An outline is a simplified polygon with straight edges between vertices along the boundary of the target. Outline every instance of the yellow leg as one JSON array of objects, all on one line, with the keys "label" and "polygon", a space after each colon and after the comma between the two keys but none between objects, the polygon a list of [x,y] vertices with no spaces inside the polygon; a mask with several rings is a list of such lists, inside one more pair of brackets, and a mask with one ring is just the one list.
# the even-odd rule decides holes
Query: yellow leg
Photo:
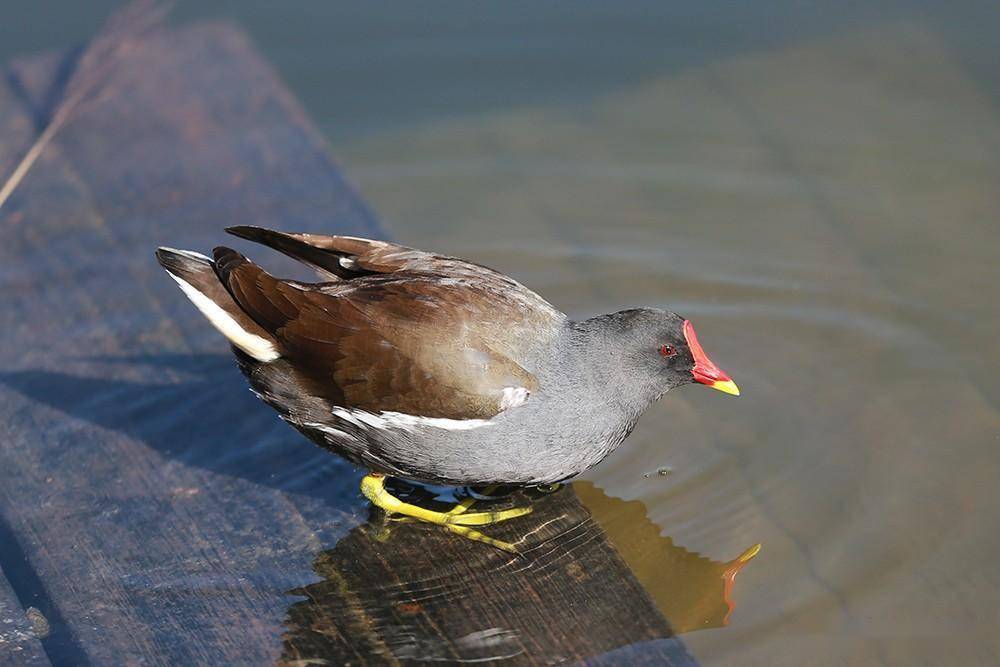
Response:
[{"label": "yellow leg", "polygon": [[388,513],[396,513],[427,522],[445,526],[451,531],[477,541],[483,542],[510,552],[516,553],[515,547],[508,543],[493,539],[467,527],[471,525],[486,525],[525,515],[532,511],[532,507],[506,509],[508,510],[481,512],[467,512],[468,508],[476,501],[472,498],[467,499],[448,512],[434,511],[402,501],[385,490],[385,475],[372,473],[362,478],[361,491],[372,503]]},{"label": "yellow leg", "polygon": [[[475,497],[470,495],[447,512],[447,514],[452,515],[462,514],[468,511],[468,509],[478,501]],[[483,491],[481,495],[489,496],[493,494],[497,487],[495,486],[490,486]]]},{"label": "yellow leg", "polygon": [[[478,500],[476,497],[470,495],[460,502],[455,505],[445,513],[451,516],[467,512]],[[387,516],[388,519],[395,522],[406,523],[415,519],[405,516],[395,517],[391,517]],[[489,496],[496,490],[497,486],[490,486],[483,491],[483,495]]]}]

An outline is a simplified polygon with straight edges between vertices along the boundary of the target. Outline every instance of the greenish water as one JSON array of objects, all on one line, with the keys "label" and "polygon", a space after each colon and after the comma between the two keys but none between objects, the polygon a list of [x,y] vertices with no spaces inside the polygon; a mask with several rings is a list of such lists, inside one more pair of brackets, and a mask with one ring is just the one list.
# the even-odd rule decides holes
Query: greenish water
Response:
[{"label": "greenish water", "polygon": [[[678,544],[722,562],[759,541],[764,550],[740,575],[729,625],[684,636],[692,652],[706,665],[893,664],[996,664],[1000,659],[1000,579],[997,574],[1000,455],[997,253],[1000,242],[1000,58],[996,10],[987,3],[957,3],[934,11],[914,2],[886,2],[878,10],[798,3],[598,3],[397,5],[233,2],[179,5],[177,21],[207,17],[233,20],[246,27],[330,140],[333,152],[400,242],[471,259],[508,272],[575,317],[642,304],[669,307],[693,319],[706,350],[742,387],[739,400],[691,387],[671,394],[648,412],[627,444],[587,477],[609,496],[645,503],[649,518]],[[14,2],[0,28],[0,57],[77,42],[94,31],[111,3]]]}]

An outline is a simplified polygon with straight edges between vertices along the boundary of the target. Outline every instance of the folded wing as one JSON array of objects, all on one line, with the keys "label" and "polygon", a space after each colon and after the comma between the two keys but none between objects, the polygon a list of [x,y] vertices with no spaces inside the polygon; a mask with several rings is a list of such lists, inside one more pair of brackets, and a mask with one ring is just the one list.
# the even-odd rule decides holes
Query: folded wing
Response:
[{"label": "folded wing", "polygon": [[355,238],[292,234],[242,227],[230,231],[240,236],[264,243],[314,267],[330,282],[312,285],[276,279],[232,249],[216,248],[214,260],[217,277],[240,309],[275,342],[281,356],[291,361],[307,390],[335,404],[376,414],[387,412],[455,420],[487,419],[526,399],[538,386],[532,370],[537,348],[562,328],[565,317],[533,292],[507,277],[481,266],[388,243]]}]

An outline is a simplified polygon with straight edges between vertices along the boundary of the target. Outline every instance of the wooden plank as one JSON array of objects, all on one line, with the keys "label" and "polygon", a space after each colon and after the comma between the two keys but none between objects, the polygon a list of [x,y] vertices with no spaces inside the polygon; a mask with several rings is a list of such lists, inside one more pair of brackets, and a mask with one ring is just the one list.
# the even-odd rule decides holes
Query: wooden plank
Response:
[{"label": "wooden plank", "polygon": [[[140,660],[157,664],[266,663],[303,650],[293,641],[298,598],[329,559],[321,550],[380,559],[378,572],[407,589],[439,576],[442,557],[467,583],[467,591],[414,615],[415,641],[394,646],[383,625],[368,634],[344,633],[341,644],[323,649],[371,662],[412,657],[413,645],[455,653],[509,636],[489,632],[507,622],[517,626],[522,662],[544,662],[557,652],[583,659],[640,641],[632,654],[692,665],[682,644],[670,640],[670,625],[569,490],[547,502],[575,525],[588,525],[585,549],[552,530],[544,511],[495,531],[507,540],[528,531],[537,554],[519,577],[492,577],[488,586],[472,576],[504,555],[422,526],[398,526],[387,545],[371,545],[356,470],[300,439],[249,394],[219,339],[156,267],[150,252],[159,244],[204,249],[221,242],[221,228],[236,223],[379,236],[375,219],[337,170],[299,108],[238,31],[216,24],[152,37],[116,77],[115,84],[52,144],[0,214],[5,243],[0,249],[0,322],[8,340],[0,353],[0,511],[11,539],[0,550],[0,564],[21,553],[49,605],[48,618],[61,618],[57,662],[111,664]],[[65,60],[51,58],[15,63],[0,93],[1,127],[0,164],[9,164],[28,144],[33,113],[44,113],[53,77]],[[351,595],[375,605],[372,577],[353,581]],[[600,570],[589,588],[572,584],[590,569]],[[340,623],[339,609],[326,609],[316,623]],[[560,575],[543,574],[558,563]]]},{"label": "wooden plank", "polygon": [[[319,153],[310,131],[294,121],[294,109],[238,33],[221,28],[202,28],[155,40],[136,56],[120,85],[84,115],[47,152],[5,211],[4,287],[10,306],[3,316],[14,338],[3,350],[5,377],[2,514],[77,640],[81,653],[70,660],[112,664],[128,656],[152,656],[164,662],[211,663],[236,658],[256,662],[273,658],[286,604],[280,592],[300,582],[320,538],[282,489],[258,488],[267,472],[251,479],[233,477],[223,462],[239,459],[238,442],[254,441],[263,455],[294,459],[296,448],[273,448],[290,440],[264,412],[241,418],[255,407],[235,373],[220,383],[191,381],[221,367],[182,353],[180,365],[167,369],[160,355],[195,349],[158,303],[177,303],[151,261],[150,251],[171,233],[203,246],[230,217],[220,218],[225,202],[263,201],[245,191],[265,184],[284,163],[315,169],[321,160],[295,162],[292,155]],[[13,67],[28,94],[44,90],[48,63]],[[313,177],[323,203],[354,198],[329,168],[324,183]],[[95,169],[74,159],[96,136],[107,144],[100,158],[120,168]],[[378,233],[365,216],[344,204],[340,228],[358,233]],[[253,100],[220,94],[218,84],[229,76],[233,87],[253,91]],[[251,183],[241,185],[226,164],[254,171]],[[350,505],[340,504],[323,516],[333,526]],[[354,496],[351,474],[334,490]],[[191,215],[203,199],[212,221]],[[316,469],[341,474],[347,467],[324,462]],[[231,185],[227,191],[210,178],[214,168]],[[128,117],[149,121],[132,135]],[[217,391],[232,393],[233,401],[215,401]],[[175,104],[157,106],[165,92]],[[115,153],[115,145],[142,151]],[[144,159],[159,150],[164,159]],[[194,332],[196,320],[182,314]],[[194,58],[179,63],[175,53]]]}]

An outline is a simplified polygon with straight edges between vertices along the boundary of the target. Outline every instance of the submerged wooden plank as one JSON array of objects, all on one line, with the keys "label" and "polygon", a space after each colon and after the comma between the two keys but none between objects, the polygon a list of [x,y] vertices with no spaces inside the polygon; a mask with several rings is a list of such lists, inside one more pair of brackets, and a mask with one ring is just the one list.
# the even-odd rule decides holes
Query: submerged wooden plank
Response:
[{"label": "submerged wooden plank", "polygon": [[[693,665],[695,661],[678,640],[667,641],[673,634],[665,618],[608,537],[598,515],[581,504],[578,490],[567,486],[548,495],[519,490],[511,502],[535,509],[529,516],[490,527],[490,535],[517,543],[522,555],[514,556],[453,537],[439,528],[386,522],[360,525],[334,547],[317,555],[313,567],[322,580],[295,591],[306,597],[289,608],[282,663],[291,665],[326,659],[333,664],[378,664],[395,660],[425,663],[448,661],[537,665],[578,663],[636,643],[632,657],[643,657],[651,664]],[[623,502],[605,497],[583,482],[578,488],[598,505],[622,506]],[[722,600],[723,581],[720,576],[709,594]],[[669,578],[675,564],[666,560],[661,575]]]},{"label": "submerged wooden plank", "polygon": [[[22,557],[58,624],[58,662],[109,664],[138,661],[160,664],[264,663],[308,652],[296,643],[301,596],[333,569],[358,573],[348,588],[353,599],[381,605],[378,584],[394,583],[416,596],[421,581],[467,581],[467,591],[438,597],[433,608],[403,608],[409,625],[383,624],[367,633],[343,632],[340,645],[322,644],[327,654],[371,662],[414,659],[414,651],[498,648],[512,636],[491,628],[516,625],[520,651],[511,664],[587,658],[639,641],[631,654],[684,665],[694,661],[672,636],[669,624],[599,527],[569,491],[548,500],[530,520],[509,523],[494,532],[506,540],[527,533],[533,554],[521,561],[423,526],[396,525],[388,542],[372,543],[354,469],[303,441],[249,394],[218,337],[155,265],[151,249],[162,244],[205,250],[223,241],[222,227],[237,224],[379,236],[375,219],[333,164],[297,105],[237,30],[211,24],[158,36],[136,51],[111,88],[52,143],[0,215],[5,242],[0,249],[0,322],[6,338],[0,356],[0,512],[11,538],[0,545],[0,563]],[[10,164],[26,147],[39,113],[43,115],[59,58],[16,63],[0,91],[0,164]],[[546,522],[545,505],[587,527],[583,547]],[[316,625],[341,623],[341,606],[310,610],[308,636]],[[495,566],[515,571],[512,576],[489,576]],[[392,644],[402,630],[413,640]]]}]

